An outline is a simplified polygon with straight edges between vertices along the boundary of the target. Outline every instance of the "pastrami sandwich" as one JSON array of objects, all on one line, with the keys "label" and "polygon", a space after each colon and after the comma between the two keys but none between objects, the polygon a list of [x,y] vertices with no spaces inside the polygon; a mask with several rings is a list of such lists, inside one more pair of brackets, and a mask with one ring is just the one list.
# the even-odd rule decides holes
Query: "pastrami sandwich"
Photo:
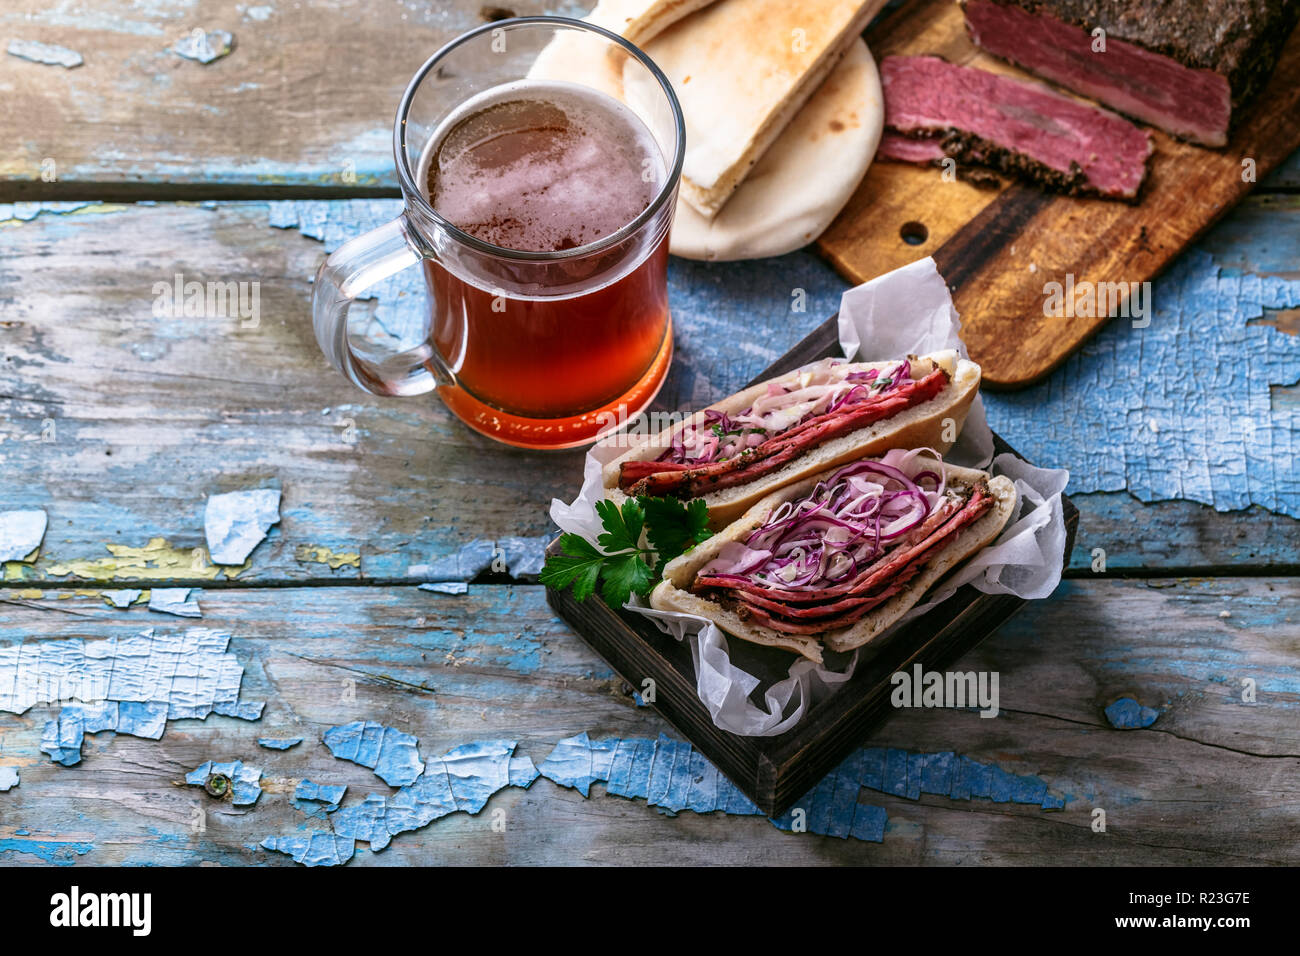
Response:
[{"label": "pastrami sandwich", "polygon": [[1010,479],[943,463],[926,449],[890,451],[880,459],[864,459],[818,473],[767,495],[727,528],[668,563],[649,600],[653,608],[702,615],[736,638],[790,650],[820,663],[824,648],[844,652],[868,643],[900,618],[949,570],[997,538],[1015,508],[1016,492]]},{"label": "pastrami sandwich", "polygon": [[832,359],[770,379],[728,397],[668,428],[605,466],[602,477],[607,496],[619,502],[626,496],[703,497],[709,509],[709,526],[720,529],[773,490],[831,467],[894,448],[929,447],[945,453],[961,429],[980,382],[980,367],[949,350],[890,362],[854,363]]}]

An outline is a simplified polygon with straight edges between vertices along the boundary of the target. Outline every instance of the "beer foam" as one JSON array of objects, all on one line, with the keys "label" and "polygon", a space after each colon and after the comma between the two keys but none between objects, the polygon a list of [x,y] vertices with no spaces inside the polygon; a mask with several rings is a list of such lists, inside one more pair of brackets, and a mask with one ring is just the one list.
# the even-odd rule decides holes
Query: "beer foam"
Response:
[{"label": "beer foam", "polygon": [[524,251],[562,251],[595,242],[621,229],[643,212],[657,194],[667,175],[658,144],[640,119],[627,107],[603,93],[574,84],[555,81],[530,81],[508,84],[474,98],[444,123],[423,164],[429,199],[439,214],[466,232],[493,245]]}]

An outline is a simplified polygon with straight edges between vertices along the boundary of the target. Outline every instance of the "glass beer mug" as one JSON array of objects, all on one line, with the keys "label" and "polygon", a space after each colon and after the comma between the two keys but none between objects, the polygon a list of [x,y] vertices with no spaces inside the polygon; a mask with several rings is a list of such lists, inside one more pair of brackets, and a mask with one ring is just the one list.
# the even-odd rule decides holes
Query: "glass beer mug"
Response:
[{"label": "glass beer mug", "polygon": [[[399,103],[393,148],[405,209],[396,219],[339,247],[321,265],[312,295],[316,338],[329,361],[360,388],[375,394],[406,396],[437,390],[444,403],[471,428],[503,442],[533,449],[582,446],[648,406],[662,384],[672,356],[672,332],[667,293],[668,239],[683,160],[685,123],[667,78],[641,51],[605,29],[562,17],[531,17],[486,24],[445,45],[416,74]],[[369,335],[364,316],[349,313],[353,300],[398,271],[418,264],[424,269],[429,305],[426,325],[400,341]]]}]

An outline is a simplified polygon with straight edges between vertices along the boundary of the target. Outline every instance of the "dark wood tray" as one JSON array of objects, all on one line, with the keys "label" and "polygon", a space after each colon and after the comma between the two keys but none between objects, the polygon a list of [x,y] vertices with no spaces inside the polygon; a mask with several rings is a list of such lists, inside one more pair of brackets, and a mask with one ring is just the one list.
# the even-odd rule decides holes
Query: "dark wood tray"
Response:
[{"label": "dark wood tray", "polygon": [[[547,589],[548,603],[626,681],[638,690],[647,677],[655,681],[654,709],[699,750],[769,816],[780,816],[846,757],[890,711],[891,675],[920,663],[925,670],[943,670],[984,639],[1026,602],[1014,596],[985,594],[967,585],[939,606],[869,646],[851,679],[830,697],[813,707],[794,729],[776,737],[743,737],[718,729],[696,695],[694,667],[689,647],[664,634],[643,617],[613,609],[596,595],[580,603],[568,593]],[[755,382],[838,353],[836,318],[832,317],[756,378]],[[776,649],[731,640],[729,647],[734,662],[762,679],[784,677],[793,656]],[[1064,553],[1070,554],[1078,522],[1078,509],[1063,497],[1067,539]],[[996,452],[1014,451],[995,434]]]}]

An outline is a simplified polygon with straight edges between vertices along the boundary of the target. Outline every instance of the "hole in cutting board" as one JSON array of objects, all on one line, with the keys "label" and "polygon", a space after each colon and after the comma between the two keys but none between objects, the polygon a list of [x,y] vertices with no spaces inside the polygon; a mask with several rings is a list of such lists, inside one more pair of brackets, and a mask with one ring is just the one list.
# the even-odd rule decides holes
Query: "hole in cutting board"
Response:
[{"label": "hole in cutting board", "polygon": [[916,221],[909,221],[900,226],[900,236],[903,241],[910,245],[919,245],[924,243],[928,238],[928,229],[923,223]]}]

